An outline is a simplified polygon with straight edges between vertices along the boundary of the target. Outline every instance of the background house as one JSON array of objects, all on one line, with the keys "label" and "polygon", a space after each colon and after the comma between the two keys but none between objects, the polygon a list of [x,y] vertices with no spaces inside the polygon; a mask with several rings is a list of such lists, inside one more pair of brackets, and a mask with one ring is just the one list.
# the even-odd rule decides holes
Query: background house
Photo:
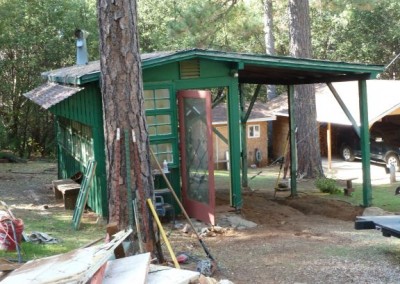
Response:
[{"label": "background house", "polygon": [[[265,103],[256,102],[253,107],[252,111],[246,124],[247,150],[247,159],[248,165],[257,165],[259,168],[267,165],[269,160],[268,147],[268,122],[274,120],[275,118],[267,108]],[[229,147],[226,137],[228,137],[227,112],[227,107],[226,103],[221,103],[212,109],[213,123],[213,128],[217,130],[213,132],[213,138],[215,169],[227,169],[227,165]]]}]

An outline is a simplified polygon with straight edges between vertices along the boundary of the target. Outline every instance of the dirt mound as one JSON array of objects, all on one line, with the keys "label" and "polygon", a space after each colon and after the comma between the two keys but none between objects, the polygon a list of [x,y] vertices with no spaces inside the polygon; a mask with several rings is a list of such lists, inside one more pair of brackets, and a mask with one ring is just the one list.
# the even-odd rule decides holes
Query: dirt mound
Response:
[{"label": "dirt mound", "polygon": [[339,219],[345,221],[354,221],[356,216],[362,215],[364,208],[358,206],[354,206],[344,201],[338,200],[329,199],[317,196],[308,195],[296,198],[290,198],[283,200],[276,201],[280,203],[280,204],[292,207],[306,215],[319,215],[331,218]]},{"label": "dirt mound", "polygon": [[252,221],[258,224],[279,225],[295,216],[303,215],[302,213],[295,209],[289,206],[284,206],[273,200],[269,197],[265,195],[261,194],[254,194],[252,195],[244,196],[244,205],[241,212],[244,218],[248,220]]},{"label": "dirt mound", "polygon": [[[330,218],[339,219],[345,221],[354,221],[356,216],[362,215],[364,208],[358,206],[354,206],[344,201],[325,198],[317,195],[307,195],[294,198],[274,199],[271,195],[263,193],[255,193],[251,194],[243,195],[243,207],[241,211],[243,217],[258,224],[270,224],[268,225],[279,224],[293,218],[297,218],[303,215],[318,215]],[[217,204],[225,204],[229,202],[229,196],[226,194],[217,194]]]}]

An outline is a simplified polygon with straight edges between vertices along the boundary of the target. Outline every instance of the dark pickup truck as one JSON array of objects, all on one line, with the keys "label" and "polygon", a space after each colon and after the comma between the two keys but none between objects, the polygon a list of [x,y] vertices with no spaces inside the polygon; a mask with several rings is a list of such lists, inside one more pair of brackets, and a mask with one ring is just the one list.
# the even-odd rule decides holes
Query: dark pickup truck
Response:
[{"label": "dark pickup truck", "polygon": [[[373,160],[386,163],[387,167],[393,164],[398,172],[400,168],[400,125],[383,122],[375,122],[370,130],[370,146],[371,160]],[[340,127],[338,134],[338,140],[340,147],[340,156],[346,161],[353,161],[357,158],[361,158],[362,153],[361,152],[360,139],[352,127]]]}]

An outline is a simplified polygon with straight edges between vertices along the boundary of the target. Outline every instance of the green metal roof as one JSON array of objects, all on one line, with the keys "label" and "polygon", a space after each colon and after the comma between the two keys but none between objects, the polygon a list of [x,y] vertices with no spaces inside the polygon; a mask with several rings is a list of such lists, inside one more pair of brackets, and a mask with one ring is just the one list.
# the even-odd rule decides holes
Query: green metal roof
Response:
[{"label": "green metal roof", "polygon": [[[355,63],[337,62],[310,59],[296,58],[284,56],[273,56],[262,54],[239,53],[197,49],[186,50],[170,52],[160,52],[145,54],[141,54],[142,64],[142,69],[144,70],[175,62],[193,59],[202,59],[227,62],[232,63],[232,69],[238,70],[238,79],[240,83],[268,84],[287,85],[317,83],[347,81],[365,79],[374,79],[378,74],[384,70],[384,65],[372,65]],[[95,61],[83,66],[76,66],[68,67],[43,73],[42,75],[50,81],[67,84],[80,85],[90,82],[99,80],[100,76],[100,66],[99,61]]]}]

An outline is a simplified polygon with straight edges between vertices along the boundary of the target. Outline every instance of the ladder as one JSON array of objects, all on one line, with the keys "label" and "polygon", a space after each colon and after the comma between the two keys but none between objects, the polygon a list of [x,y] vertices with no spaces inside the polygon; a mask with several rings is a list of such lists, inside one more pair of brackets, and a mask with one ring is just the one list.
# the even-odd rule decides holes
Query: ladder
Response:
[{"label": "ladder", "polygon": [[74,230],[78,230],[79,229],[83,211],[87,202],[87,200],[91,183],[95,172],[96,167],[96,163],[94,160],[90,160],[86,168],[86,169],[82,183],[80,189],[76,203],[72,220]]}]

